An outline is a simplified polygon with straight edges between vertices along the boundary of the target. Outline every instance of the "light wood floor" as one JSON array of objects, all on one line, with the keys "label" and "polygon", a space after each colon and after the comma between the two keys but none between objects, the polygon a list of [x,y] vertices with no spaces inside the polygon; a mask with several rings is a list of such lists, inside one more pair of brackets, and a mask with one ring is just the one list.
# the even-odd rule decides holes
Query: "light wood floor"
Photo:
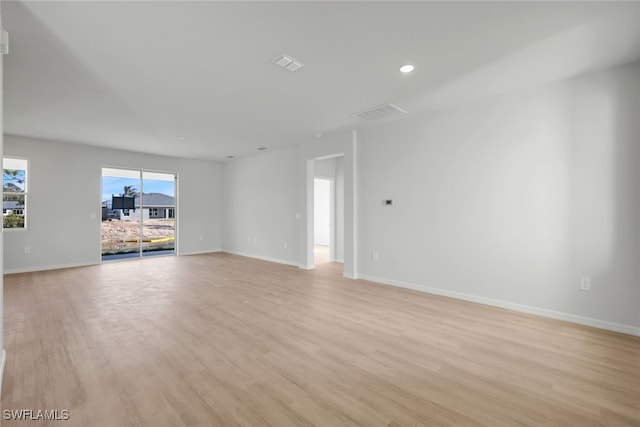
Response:
[{"label": "light wood floor", "polygon": [[[324,264],[312,271],[224,254],[146,259],[81,268],[5,276],[5,343],[7,357],[1,409],[69,409],[70,421],[56,423],[61,426],[323,426],[492,426],[640,426],[640,339],[634,337],[382,285],[341,278],[342,265]],[[47,422],[3,422],[3,425],[54,425]]]},{"label": "light wood floor", "polygon": [[331,261],[330,256],[330,247],[325,245],[314,245],[314,264],[318,265],[319,264],[327,263]]}]

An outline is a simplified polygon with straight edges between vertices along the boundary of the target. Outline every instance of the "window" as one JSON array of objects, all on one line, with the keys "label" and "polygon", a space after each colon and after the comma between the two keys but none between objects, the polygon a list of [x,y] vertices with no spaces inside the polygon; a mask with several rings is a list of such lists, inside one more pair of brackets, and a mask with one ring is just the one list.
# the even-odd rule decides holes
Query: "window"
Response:
[{"label": "window", "polygon": [[149,211],[150,217],[157,217],[159,216],[158,209],[159,208],[150,208]]},{"label": "window", "polygon": [[28,177],[27,163],[27,159],[7,158],[3,158],[3,228],[8,229],[26,229],[27,195],[28,190],[27,181]]}]

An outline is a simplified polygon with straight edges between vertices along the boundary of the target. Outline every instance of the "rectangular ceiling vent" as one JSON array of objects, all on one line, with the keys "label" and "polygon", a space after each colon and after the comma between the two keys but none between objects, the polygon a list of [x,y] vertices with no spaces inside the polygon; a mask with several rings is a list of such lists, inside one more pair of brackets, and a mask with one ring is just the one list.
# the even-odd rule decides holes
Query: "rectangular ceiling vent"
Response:
[{"label": "rectangular ceiling vent", "polygon": [[293,72],[304,66],[304,64],[298,60],[295,59],[288,55],[283,54],[274,59],[273,62],[277,65],[283,68]]},{"label": "rectangular ceiling vent", "polygon": [[393,104],[389,103],[385,103],[368,109],[363,110],[359,112],[353,113],[352,116],[365,120],[371,121],[399,114],[406,114],[407,111]]}]

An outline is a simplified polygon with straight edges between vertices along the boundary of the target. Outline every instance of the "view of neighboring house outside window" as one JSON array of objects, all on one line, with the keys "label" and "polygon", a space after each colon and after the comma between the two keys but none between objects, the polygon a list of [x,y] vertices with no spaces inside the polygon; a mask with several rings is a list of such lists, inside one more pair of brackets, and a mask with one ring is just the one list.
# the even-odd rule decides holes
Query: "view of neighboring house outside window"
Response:
[{"label": "view of neighboring house outside window", "polygon": [[22,229],[26,228],[27,199],[27,159],[22,159],[5,157],[3,160],[3,229]]}]

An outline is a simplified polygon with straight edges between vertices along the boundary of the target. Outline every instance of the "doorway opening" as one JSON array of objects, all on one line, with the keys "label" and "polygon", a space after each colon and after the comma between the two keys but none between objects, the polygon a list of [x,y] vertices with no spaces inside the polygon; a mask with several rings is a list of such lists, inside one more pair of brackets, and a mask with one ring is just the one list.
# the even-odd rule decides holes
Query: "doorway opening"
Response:
[{"label": "doorway opening", "polygon": [[334,250],[334,236],[333,229],[335,221],[333,218],[335,216],[333,199],[334,195],[334,180],[329,178],[314,178],[314,265],[335,261]]},{"label": "doorway opening", "polygon": [[314,265],[326,263],[344,263],[344,167],[343,156],[334,156],[329,158],[315,159],[314,164],[313,231],[313,242]]},{"label": "doorway opening", "polygon": [[101,256],[103,261],[163,255],[175,255],[176,241],[176,219],[177,215],[176,192],[177,174],[167,173],[111,168],[102,168],[102,189]]}]

